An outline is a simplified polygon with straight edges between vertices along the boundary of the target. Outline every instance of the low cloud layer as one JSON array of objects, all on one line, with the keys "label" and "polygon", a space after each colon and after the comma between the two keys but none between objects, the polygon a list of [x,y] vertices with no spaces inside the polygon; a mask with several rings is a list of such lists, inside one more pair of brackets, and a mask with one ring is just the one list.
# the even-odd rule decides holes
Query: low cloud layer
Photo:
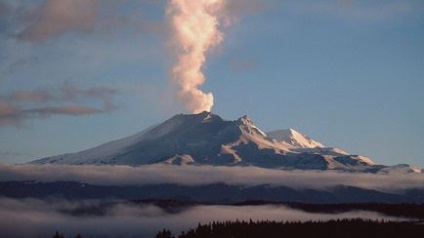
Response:
[{"label": "low cloud layer", "polygon": [[334,214],[314,213],[309,213],[288,208],[284,206],[244,206],[240,207],[228,206],[197,206],[185,209],[177,213],[168,213],[159,207],[148,205],[115,204],[104,209],[105,215],[96,215],[74,216],[66,211],[99,204],[99,201],[85,201],[73,202],[61,200],[45,201],[33,199],[26,199],[18,200],[14,199],[0,198],[0,217],[7,217],[7,219],[0,219],[0,237],[51,237],[57,229],[67,237],[73,237],[79,233],[84,237],[154,237],[155,233],[164,228],[171,229],[175,234],[183,230],[196,227],[198,223],[207,223],[212,221],[241,220],[250,220],[302,221],[315,220],[326,220],[342,218],[355,218],[396,220],[396,218],[386,216],[376,213],[359,211]]},{"label": "low cloud layer", "polygon": [[[288,221],[327,220],[333,219],[354,218],[395,220],[399,219],[373,212],[357,211],[327,214],[323,213],[310,213],[282,206],[267,205],[259,206],[227,206],[221,205],[207,206],[203,205],[178,209],[172,213],[154,205],[139,205],[128,203],[116,203],[112,201],[85,200],[71,201],[51,198],[46,200],[32,199],[20,199],[0,198],[0,217],[5,217],[9,219],[0,219],[0,237],[51,237],[57,229],[67,237],[73,237],[79,233],[84,237],[153,237],[155,233],[164,228],[170,229],[175,233],[195,227],[199,223],[207,223],[212,221],[241,220],[265,220]],[[397,175],[340,173],[332,171],[288,171],[250,167],[181,166],[167,165],[149,165],[137,167],[122,166],[66,165],[34,165],[30,164],[20,165],[0,164],[0,181],[15,181],[34,180],[47,182],[58,181],[76,181],[99,185],[139,185],[169,183],[187,185],[200,185],[214,183],[221,183],[250,186],[264,184],[286,186],[299,189],[306,188],[323,189],[337,185],[348,185],[374,189],[395,191],[411,188],[423,188],[424,178],[423,174],[401,174]],[[101,213],[78,215],[72,211],[92,207],[101,208]]]},{"label": "low cloud layer", "polygon": [[[117,90],[105,87],[100,87],[81,89],[71,85],[65,85],[57,89],[49,90],[44,89],[30,90],[23,90],[15,91],[7,95],[0,95],[0,126],[13,126],[18,127],[22,125],[24,120],[36,118],[45,118],[54,115],[61,115],[78,116],[110,112],[117,108],[113,101],[114,96],[119,93]],[[94,107],[81,104],[88,100],[101,104]]]},{"label": "low cloud layer", "polygon": [[380,174],[346,173],[331,171],[289,171],[251,167],[230,167],[196,166],[150,165],[137,167],[123,166],[63,165],[18,165],[0,164],[0,181],[19,181],[32,180],[48,182],[55,181],[77,181],[97,185],[135,185],[158,184],[166,183],[188,185],[201,185],[215,183],[224,183],[230,185],[244,185],[249,186],[265,184],[285,186],[295,188],[310,188],[323,189],[339,185],[355,186],[363,188],[374,189],[385,191],[396,191],[413,188],[424,188],[424,174]]}]

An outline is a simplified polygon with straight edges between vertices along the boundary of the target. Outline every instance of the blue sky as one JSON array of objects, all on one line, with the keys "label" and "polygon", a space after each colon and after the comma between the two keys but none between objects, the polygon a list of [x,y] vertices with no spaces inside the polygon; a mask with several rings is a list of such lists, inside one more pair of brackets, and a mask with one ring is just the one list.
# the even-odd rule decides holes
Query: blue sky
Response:
[{"label": "blue sky", "polygon": [[[323,1],[301,0],[228,0],[230,4],[226,12],[233,21],[228,27],[222,28],[224,39],[221,45],[210,52],[204,70],[207,80],[201,89],[214,94],[215,105],[211,111],[228,119],[235,119],[247,114],[265,131],[292,127],[327,145],[341,148],[351,153],[365,155],[382,164],[406,163],[424,167],[424,41],[424,2],[419,0],[383,0],[367,1],[353,0]],[[177,113],[188,113],[176,98],[176,86],[170,82],[170,70],[174,61],[172,51],[169,47],[169,30],[165,12],[166,0],[112,1],[81,0],[84,11],[66,5],[69,0],[53,1],[0,1],[0,162],[19,163],[46,156],[86,149],[96,145],[136,133]]]}]

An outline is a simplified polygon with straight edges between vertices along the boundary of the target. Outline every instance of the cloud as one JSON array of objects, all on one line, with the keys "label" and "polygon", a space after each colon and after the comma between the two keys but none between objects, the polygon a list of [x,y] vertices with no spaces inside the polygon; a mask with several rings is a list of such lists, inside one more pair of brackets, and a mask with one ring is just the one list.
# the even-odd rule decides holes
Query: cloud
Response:
[{"label": "cloud", "polygon": [[97,185],[139,185],[171,183],[191,186],[218,183],[223,183],[231,185],[239,185],[252,186],[265,184],[279,186],[285,186],[297,189],[307,188],[322,189],[343,185],[385,191],[399,191],[412,188],[423,188],[424,180],[424,174],[397,174],[396,176],[388,174],[368,174],[348,173],[332,171],[289,171],[254,167],[184,166],[160,165],[148,165],[137,167],[121,166],[69,165],[35,165],[31,164],[17,165],[0,164],[0,181],[20,181],[31,180],[47,182],[58,181],[77,181]]},{"label": "cloud", "polygon": [[[0,2],[0,18],[4,18],[7,23],[4,30],[0,28],[0,33],[9,35],[22,41],[35,42],[41,42],[58,37],[69,32],[85,34],[100,31],[110,33],[112,29],[122,29],[122,27],[131,27],[137,34],[138,32],[163,33],[163,26],[160,20],[149,18],[152,7],[157,7],[164,2],[147,0],[134,2],[126,0],[116,1],[88,0],[42,0],[44,1],[22,2]],[[125,7],[126,11],[122,11]]]},{"label": "cloud", "polygon": [[11,101],[24,102],[45,102],[53,100],[53,96],[46,90],[20,90],[12,93],[11,93],[10,97]]},{"label": "cloud", "polygon": [[24,199],[20,200],[4,198],[0,198],[0,216],[8,218],[0,220],[0,237],[51,237],[57,229],[67,237],[74,237],[78,232],[84,237],[153,237],[156,233],[164,228],[170,229],[175,233],[195,227],[199,223],[208,223],[212,221],[243,220],[255,220],[295,221],[324,220],[350,218],[397,220],[398,219],[371,212],[359,211],[334,214],[314,213],[309,213],[281,206],[196,206],[184,209],[176,213],[168,213],[158,207],[150,205],[133,205],[126,203],[111,205],[107,208],[103,208],[104,215],[96,215],[76,216],[65,212],[75,209],[99,205],[101,201],[79,201],[53,200],[45,201],[33,199]]},{"label": "cloud", "polygon": [[[68,237],[72,237],[79,233],[84,237],[152,237],[156,232],[165,228],[171,229],[175,233],[194,227],[199,223],[207,223],[212,221],[241,220],[261,220],[294,221],[323,220],[351,218],[397,220],[398,219],[373,212],[357,211],[327,214],[323,213],[310,213],[282,206],[267,205],[259,206],[230,206],[218,205],[208,206],[204,205],[183,208],[171,213],[159,207],[151,205],[138,205],[107,200],[103,201],[89,200],[72,201],[53,199],[44,200],[32,199],[18,199],[0,198],[0,216],[9,218],[0,220],[0,236],[9,238],[12,234],[18,237],[50,237],[57,229]],[[422,188],[424,183],[424,176],[420,174],[403,174],[395,176],[391,176],[384,174],[366,174],[344,173],[332,171],[288,171],[250,167],[181,166],[163,165],[149,165],[137,167],[123,166],[62,165],[16,165],[0,164],[0,181],[15,181],[34,180],[47,182],[54,181],[76,181],[99,185],[140,185],[166,183],[188,185],[200,185],[219,182],[229,184],[250,186],[262,184],[281,185],[298,189],[305,188],[323,189],[337,185],[349,185],[390,191],[409,188]],[[95,214],[75,215],[72,211],[91,207],[101,207],[101,213]]]},{"label": "cloud", "polygon": [[[104,87],[98,87],[82,89],[71,85],[65,85],[60,88],[51,90],[42,89],[30,90],[20,90],[13,92],[8,95],[0,96],[0,126],[12,126],[19,127],[25,119],[40,118],[45,118],[54,115],[63,115],[78,116],[102,113],[106,113],[114,111],[117,107],[113,102],[113,97],[120,92],[115,89]],[[101,105],[94,107],[79,104],[75,104],[87,100],[98,101]],[[50,105],[52,104],[59,104],[57,105]]]},{"label": "cloud", "polygon": [[110,99],[110,97],[120,92],[118,90],[106,87],[98,87],[83,89],[77,88],[74,86],[70,85],[66,85],[62,87],[63,96],[62,100],[76,100],[79,98],[84,98],[99,99],[104,100],[106,101]]},{"label": "cloud", "polygon": [[69,30],[88,32],[93,30],[97,17],[97,0],[46,0],[37,11],[35,20],[22,32],[18,36],[19,39],[31,41],[41,41],[64,33]]},{"label": "cloud", "polygon": [[6,96],[2,96],[10,101],[19,102],[30,102],[34,103],[47,102],[65,102],[70,101],[74,102],[78,101],[82,99],[95,99],[102,100],[106,101],[112,99],[110,98],[119,93],[119,90],[111,88],[105,87],[79,88],[73,85],[68,84],[64,84],[62,87],[49,90],[45,89],[25,90],[21,90],[15,91]]},{"label": "cloud", "polygon": [[12,105],[10,102],[3,100],[0,97],[0,126],[17,126],[19,123],[19,118],[16,118],[16,117],[19,113],[19,109]]},{"label": "cloud", "polygon": [[41,117],[49,116],[54,114],[71,115],[75,116],[91,114],[105,112],[102,110],[80,105],[70,105],[68,106],[62,106],[50,107],[36,108],[23,110],[22,112],[28,114],[34,114],[38,116],[43,116]]}]

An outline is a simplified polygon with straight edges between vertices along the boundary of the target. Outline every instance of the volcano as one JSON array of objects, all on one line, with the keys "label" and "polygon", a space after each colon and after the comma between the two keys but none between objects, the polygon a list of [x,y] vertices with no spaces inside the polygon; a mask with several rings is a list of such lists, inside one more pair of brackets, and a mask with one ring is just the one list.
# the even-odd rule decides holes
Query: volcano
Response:
[{"label": "volcano", "polygon": [[[129,137],[107,143],[87,150],[44,158],[30,162],[34,164],[107,165],[126,165],[135,166],[161,163],[179,165],[251,166],[282,169],[323,170],[339,170],[357,172],[366,172],[391,171],[391,167],[382,165],[376,165],[371,159],[364,156],[350,154],[339,148],[328,147],[293,129],[272,131],[267,133],[258,128],[248,116],[244,116],[236,120],[226,120],[218,115],[208,112],[203,112],[198,114],[179,114],[157,125]],[[396,171],[415,172],[413,168],[407,165],[398,165],[393,167]]]}]

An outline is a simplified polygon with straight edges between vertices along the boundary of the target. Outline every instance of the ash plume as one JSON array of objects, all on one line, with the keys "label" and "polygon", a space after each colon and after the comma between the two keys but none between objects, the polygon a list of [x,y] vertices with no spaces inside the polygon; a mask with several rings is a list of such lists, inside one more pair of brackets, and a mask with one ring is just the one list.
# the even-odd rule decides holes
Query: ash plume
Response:
[{"label": "ash plume", "polygon": [[220,13],[223,11],[225,0],[170,0],[167,6],[166,13],[171,25],[172,47],[176,49],[177,59],[175,64],[172,69],[172,73],[173,81],[180,86],[179,96],[183,103],[186,109],[194,113],[199,113],[203,111],[210,111],[213,105],[213,97],[212,93],[205,93],[198,88],[206,81],[206,77],[202,72],[202,67],[205,63],[207,53],[214,47],[220,44],[223,39],[223,35],[218,28],[220,24]]}]

